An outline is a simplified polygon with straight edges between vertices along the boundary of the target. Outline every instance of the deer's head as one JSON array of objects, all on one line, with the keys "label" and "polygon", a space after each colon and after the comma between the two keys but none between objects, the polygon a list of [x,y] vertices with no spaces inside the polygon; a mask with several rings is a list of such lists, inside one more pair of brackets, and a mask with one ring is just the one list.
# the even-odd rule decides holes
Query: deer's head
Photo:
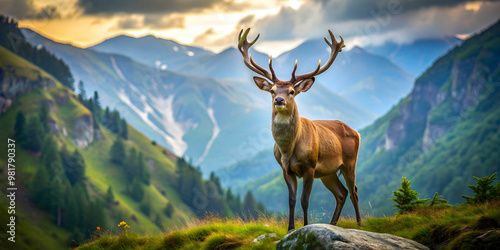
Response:
[{"label": "deer's head", "polygon": [[330,42],[325,36],[325,41],[331,48],[331,53],[327,62],[321,67],[321,60],[320,60],[316,69],[312,72],[296,76],[295,74],[297,69],[297,61],[296,59],[291,79],[287,81],[282,81],[277,78],[272,66],[272,56],[269,60],[269,68],[271,73],[257,64],[252,59],[251,54],[248,53],[249,48],[256,42],[260,35],[260,34],[251,42],[247,42],[247,37],[250,30],[249,28],[244,32],[241,30],[238,37],[238,49],[242,54],[245,65],[251,70],[266,78],[256,77],[252,78],[259,89],[272,93],[273,107],[277,112],[290,112],[295,106],[294,97],[302,92],[307,92],[312,86],[315,80],[315,76],[319,75],[325,71],[331,66],[339,52],[341,52],[343,47],[345,47],[343,38],[340,35],[341,41],[338,43],[330,29],[329,32],[332,42]]}]

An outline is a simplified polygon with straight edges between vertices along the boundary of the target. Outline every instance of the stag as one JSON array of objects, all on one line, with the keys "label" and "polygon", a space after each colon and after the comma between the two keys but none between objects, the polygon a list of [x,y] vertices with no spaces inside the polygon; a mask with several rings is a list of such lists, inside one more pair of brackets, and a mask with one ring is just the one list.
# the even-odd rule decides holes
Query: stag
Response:
[{"label": "stag", "polygon": [[[357,224],[362,225],[359,210],[357,188],[355,184],[355,170],[360,140],[360,134],[339,120],[316,120],[312,121],[299,116],[297,105],[294,99],[300,92],[306,92],[312,87],[316,76],[324,72],[331,66],[338,54],[345,47],[343,37],[339,43],[329,29],[331,43],[325,36],[325,40],[331,49],[330,59],[321,67],[321,59],[316,69],[312,72],[300,75],[295,75],[297,68],[296,60],[290,81],[282,81],[277,78],[272,66],[272,56],[269,60],[269,66],[270,72],[253,61],[248,49],[258,40],[260,34],[251,42],[246,41],[250,28],[244,32],[240,31],[238,38],[238,48],[243,56],[243,61],[249,69],[271,81],[255,76],[254,81],[258,88],[271,94],[273,107],[272,112],[272,134],[275,141],[274,150],[274,156],[282,169],[289,193],[289,231],[294,230],[294,214],[296,202],[297,184],[297,177],[303,178],[303,189],[301,197],[301,204],[304,215],[304,225],[308,225],[308,213],[309,199],[313,184],[314,178],[319,178],[328,190],[332,192],[336,200],[336,206],[330,224],[336,225],[348,194],[350,191],[350,198],[355,209]],[[339,170],[343,175],[349,192],[341,182],[337,174]]]}]

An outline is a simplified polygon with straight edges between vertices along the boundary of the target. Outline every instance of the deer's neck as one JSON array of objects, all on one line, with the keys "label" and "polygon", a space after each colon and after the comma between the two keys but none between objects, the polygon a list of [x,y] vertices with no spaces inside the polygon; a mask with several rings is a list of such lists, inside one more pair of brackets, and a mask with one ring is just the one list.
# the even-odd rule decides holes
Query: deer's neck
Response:
[{"label": "deer's neck", "polygon": [[295,146],[295,143],[299,135],[300,130],[301,126],[298,111],[296,104],[293,105],[293,110],[289,110],[285,112],[277,112],[274,108],[272,115],[272,131],[273,137],[280,150],[283,154],[292,153]]}]

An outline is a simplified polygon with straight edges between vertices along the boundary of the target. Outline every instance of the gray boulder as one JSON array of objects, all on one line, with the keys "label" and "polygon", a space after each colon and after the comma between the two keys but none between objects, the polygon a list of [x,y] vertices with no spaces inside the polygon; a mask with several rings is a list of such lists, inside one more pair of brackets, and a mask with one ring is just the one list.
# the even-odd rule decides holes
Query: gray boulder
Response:
[{"label": "gray boulder", "polygon": [[351,229],[346,229],[328,224],[316,224],[303,227],[288,234],[280,241],[276,244],[276,249],[361,249],[428,249],[428,248],[414,241],[388,234],[383,234]]}]

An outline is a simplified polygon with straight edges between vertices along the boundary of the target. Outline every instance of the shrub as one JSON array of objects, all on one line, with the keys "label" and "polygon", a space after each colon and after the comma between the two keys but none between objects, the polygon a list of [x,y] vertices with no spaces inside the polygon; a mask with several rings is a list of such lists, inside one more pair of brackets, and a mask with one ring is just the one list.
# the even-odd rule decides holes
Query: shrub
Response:
[{"label": "shrub", "polygon": [[393,201],[397,203],[392,205],[399,209],[399,214],[400,214],[414,210],[415,208],[425,204],[430,200],[428,199],[418,199],[418,191],[412,190],[410,185],[411,181],[407,180],[406,177],[401,177],[404,179],[401,183],[401,187],[398,188],[398,191],[393,191],[394,198],[388,198]]},{"label": "shrub", "polygon": [[439,197],[438,192],[436,192],[433,197],[429,202],[429,206],[432,206],[440,204],[445,204],[449,201],[441,198],[444,196],[440,196]]},{"label": "shrub", "polygon": [[472,190],[475,196],[471,197],[463,195],[461,196],[466,199],[466,204],[474,204],[483,203],[490,200],[500,197],[500,184],[495,185],[494,187],[493,182],[497,179],[496,175],[496,171],[495,173],[488,177],[479,178],[474,176],[473,178],[476,179],[477,185],[468,185]]}]

